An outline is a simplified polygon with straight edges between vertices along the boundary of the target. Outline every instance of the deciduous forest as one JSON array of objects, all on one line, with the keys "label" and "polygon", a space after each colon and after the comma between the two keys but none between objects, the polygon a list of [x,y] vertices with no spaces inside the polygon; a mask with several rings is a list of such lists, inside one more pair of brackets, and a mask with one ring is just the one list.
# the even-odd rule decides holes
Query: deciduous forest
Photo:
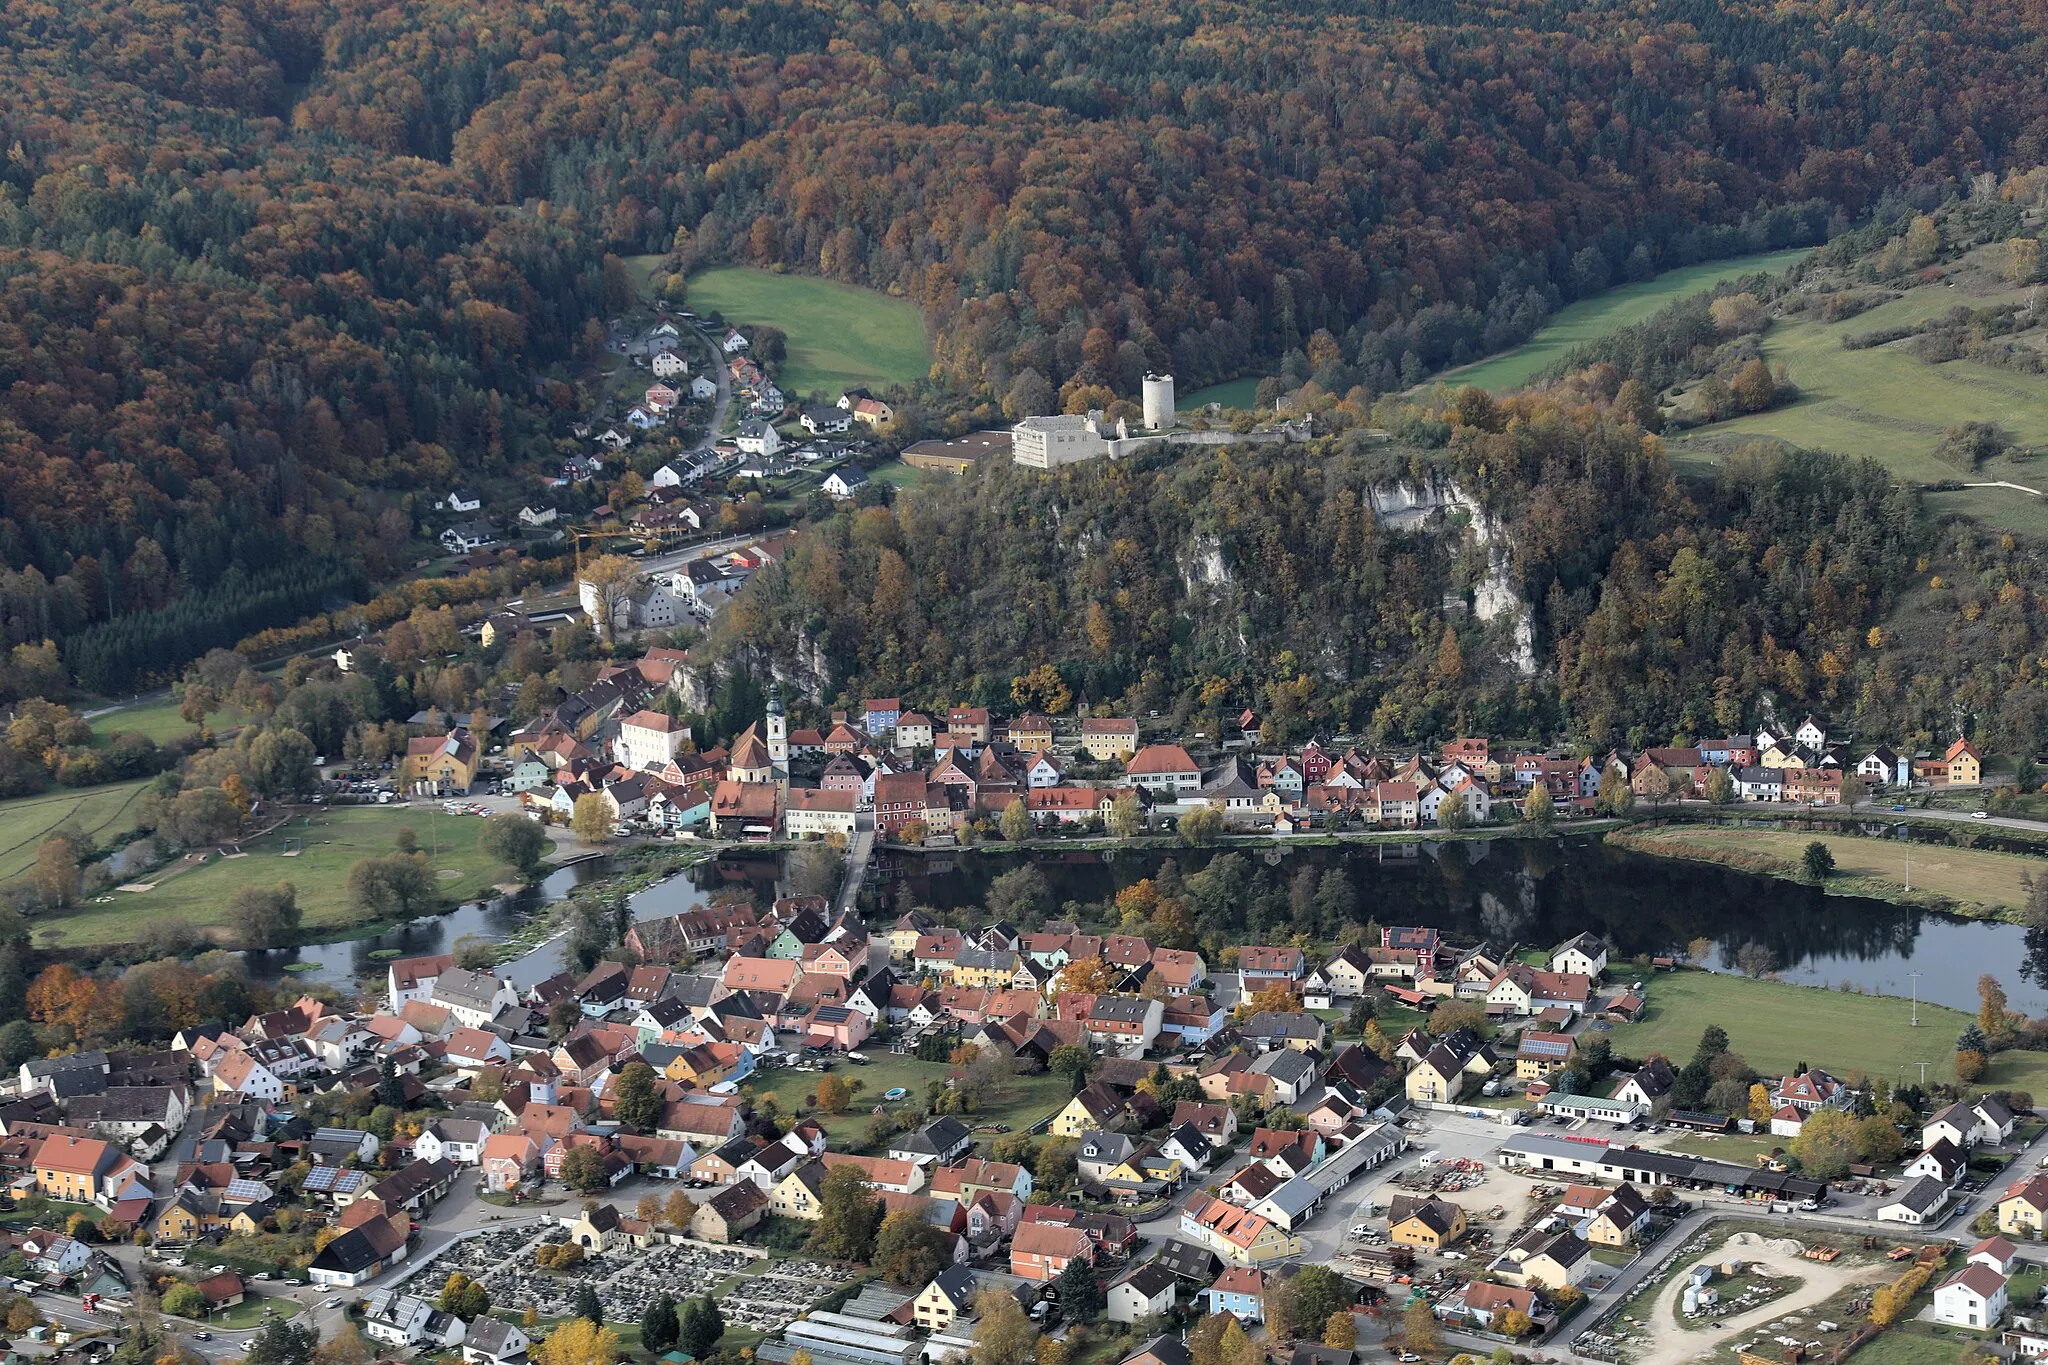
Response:
[{"label": "deciduous forest", "polygon": [[[1279,363],[1375,394],[1522,337],[1563,300],[1698,257],[1820,239],[1893,196],[1936,198],[1976,171],[2048,160],[2044,38],[2028,4],[1885,1],[1852,9],[1717,3],[1108,3],[1024,7],[777,0],[346,5],[317,0],[0,2],[0,627],[6,642],[64,641],[68,665],[112,686],[134,671],[99,665],[175,635],[185,658],[232,632],[284,625],[353,574],[382,580],[410,561],[422,494],[539,459],[576,400],[567,378],[629,286],[614,256],[677,248],[686,265],[728,260],[825,275],[904,294],[922,307],[937,341],[936,395],[1128,393],[1145,367],[1172,367],[1186,387]],[[177,604],[186,614],[95,636],[92,626]],[[307,564],[290,585],[264,576],[288,556]],[[1415,591],[1449,569],[1414,563]]]}]

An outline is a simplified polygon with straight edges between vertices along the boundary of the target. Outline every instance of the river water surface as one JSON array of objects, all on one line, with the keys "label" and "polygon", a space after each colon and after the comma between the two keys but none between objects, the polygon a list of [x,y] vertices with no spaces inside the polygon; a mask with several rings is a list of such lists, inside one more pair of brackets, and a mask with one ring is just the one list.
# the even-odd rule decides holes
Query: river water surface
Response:
[{"label": "river water surface", "polygon": [[[1584,930],[1603,935],[1625,956],[1670,953],[1701,937],[1715,945],[1710,966],[1733,972],[1744,945],[1761,945],[1779,976],[1791,981],[1909,996],[1976,1011],[1978,976],[1992,972],[2005,986],[2014,1009],[2048,1014],[2048,935],[2007,924],[1962,920],[1719,867],[1634,854],[1585,835],[1539,840],[1515,839],[1239,849],[1256,874],[1283,890],[1301,868],[1342,867],[1358,894],[1357,915],[1382,923],[1437,926],[1454,939],[1549,946]],[[960,853],[880,857],[882,923],[911,904],[949,910],[982,905],[994,878],[1030,861],[1047,879],[1054,903],[1101,903],[1173,859],[1185,878],[1219,854],[1204,850],[1008,854]],[[389,956],[443,953],[465,934],[501,940],[583,881],[612,870],[603,860],[560,869],[536,888],[364,938],[249,955],[253,976],[276,981],[290,962],[315,964],[302,978],[343,982],[381,973]],[[738,890],[764,904],[781,890],[782,864],[774,853],[723,854],[632,897],[635,919],[680,912]],[[566,968],[562,941],[556,937],[500,969],[519,985],[530,985]],[[1248,905],[1243,927],[1247,941],[1279,924],[1261,924]]]}]

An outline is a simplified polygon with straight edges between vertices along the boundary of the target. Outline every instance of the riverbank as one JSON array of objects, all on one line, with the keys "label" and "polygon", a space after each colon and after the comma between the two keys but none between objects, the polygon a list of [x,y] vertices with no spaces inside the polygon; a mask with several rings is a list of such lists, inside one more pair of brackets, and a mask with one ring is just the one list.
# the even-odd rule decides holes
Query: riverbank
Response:
[{"label": "riverbank", "polygon": [[1120,839],[1110,836],[1037,838],[1020,841],[995,840],[943,847],[878,842],[877,850],[894,854],[927,855],[968,851],[998,854],[1085,852],[1169,853],[1199,851],[1212,852],[1251,848],[1310,849],[1362,845],[1404,845],[1469,841],[1548,840],[1560,835],[1601,834],[1626,828],[1629,821],[1607,817],[1533,826],[1517,823],[1481,825],[1452,831],[1433,826],[1391,830],[1323,831],[1302,834],[1258,833],[1227,833],[1201,845],[1191,845],[1171,832]]},{"label": "riverbank", "polygon": [[1807,844],[1820,841],[1834,857],[1836,870],[1821,888],[1834,895],[1855,895],[1969,918],[2021,923],[2027,898],[2023,876],[2048,876],[2048,859],[2013,853],[1899,839],[1883,839],[1817,829],[1802,830],[1685,823],[1618,831],[1607,835],[1608,842],[1644,855],[1711,863],[1780,880],[1811,885],[1802,860]]}]

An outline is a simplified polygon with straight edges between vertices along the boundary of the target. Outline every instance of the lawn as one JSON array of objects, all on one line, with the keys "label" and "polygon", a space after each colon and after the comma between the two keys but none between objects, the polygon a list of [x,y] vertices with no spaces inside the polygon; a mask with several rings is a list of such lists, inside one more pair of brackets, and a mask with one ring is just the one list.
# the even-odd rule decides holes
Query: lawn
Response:
[{"label": "lawn", "polygon": [[1838,869],[1831,883],[1837,891],[1902,892],[1906,886],[1908,856],[1913,891],[1930,892],[1956,902],[1995,907],[2021,907],[2027,902],[2022,875],[2048,873],[2048,860],[2016,854],[1835,834],[1694,826],[1668,826],[1649,834],[1628,837],[1625,844],[1634,850],[1683,857],[1690,851],[1711,861],[1724,854],[1754,854],[1784,861],[1788,871],[1797,866],[1808,843],[1818,840],[1829,847]]},{"label": "lawn", "polygon": [[0,802],[0,881],[17,876],[32,866],[40,842],[66,823],[75,823],[87,836],[97,839],[126,832],[133,828],[133,813],[149,779],[138,780],[82,789],[64,789],[33,797]]},{"label": "lawn", "polygon": [[888,484],[897,489],[918,486],[924,477],[924,472],[895,460],[868,472],[872,481]]},{"label": "lawn", "polygon": [[[1657,976],[1647,990],[1647,1010],[1640,1023],[1617,1025],[1610,1036],[1615,1053],[1633,1057],[1660,1052],[1681,1064],[1690,1059],[1706,1026],[1718,1024],[1728,1033],[1731,1048],[1764,1074],[1779,1074],[1804,1061],[1840,1076],[1856,1071],[1897,1081],[1902,1071],[1917,1082],[1922,1061],[1929,1063],[1928,1080],[1952,1080],[1953,1040],[1972,1016],[1922,1000],[1919,1005],[1921,1027],[1910,1027],[1912,1007],[1905,999],[1840,992],[1724,974],[1689,971]],[[1980,1086],[1985,1089],[2014,1088],[2048,1094],[2048,1054],[2012,1051],[1997,1054]]]},{"label": "lawn", "polygon": [[912,384],[928,375],[932,354],[921,315],[912,303],[870,290],[821,278],[734,267],[707,270],[689,281],[689,306],[701,315],[716,311],[736,326],[773,325],[787,334],[787,358],[777,377],[784,391],[832,400],[848,386],[886,387]]},{"label": "lawn", "polygon": [[[94,718],[91,722],[96,743],[104,744],[116,732],[141,733],[160,744],[192,733],[193,728],[179,714],[180,702],[175,698],[166,697],[125,707]],[[208,719],[216,731],[236,728],[241,718],[219,714]]]},{"label": "lawn", "polygon": [[[437,809],[351,808],[326,810],[294,818],[285,829],[240,845],[244,857],[208,856],[202,865],[168,876],[175,864],[151,875],[153,889],[140,892],[111,892],[66,914],[37,916],[34,926],[39,943],[69,947],[134,942],[142,924],[175,919],[200,930],[226,929],[228,901],[244,886],[293,882],[307,930],[357,923],[364,918],[350,902],[347,888],[348,872],[359,859],[391,853],[399,829],[411,827],[440,876],[440,886],[451,902],[478,898],[507,873],[477,847],[483,821],[441,814]],[[285,838],[301,841],[301,853],[283,857]]]},{"label": "lawn", "polygon": [[1255,404],[1259,377],[1248,376],[1217,384],[1176,396],[1176,409],[1183,413],[1196,411],[1211,403],[1216,403],[1227,409],[1253,410]]},{"label": "lawn", "polygon": [[217,1330],[241,1330],[262,1326],[266,1320],[266,1310],[276,1309],[269,1317],[289,1319],[297,1315],[303,1307],[296,1301],[285,1296],[263,1296],[252,1293],[239,1305],[208,1314],[202,1322],[205,1327]]},{"label": "lawn", "polygon": [[1442,374],[1436,378],[1456,386],[1473,385],[1496,392],[1518,388],[1573,347],[1645,319],[1672,302],[1709,289],[1721,281],[1759,272],[1778,273],[1809,253],[1806,248],[1753,255],[1676,269],[1642,282],[1620,286],[1562,308],[1528,343],[1492,358]]},{"label": "lawn", "polygon": [[1709,1159],[1716,1159],[1747,1166],[1783,1147],[1788,1140],[1767,1134],[1755,1135],[1738,1133],[1716,1134],[1672,1130],[1646,1141],[1663,1149]]},{"label": "lawn", "polygon": [[[922,1107],[931,1081],[945,1081],[951,1066],[888,1054],[884,1045],[865,1052],[875,1060],[864,1068],[836,1061],[831,1075],[864,1083],[845,1115],[818,1116],[832,1138],[835,1150],[858,1150],[876,1105],[883,1104],[882,1095],[896,1086],[910,1091],[908,1097],[887,1107],[898,1110]],[[1070,1094],[1066,1081],[1054,1075],[1014,1076],[992,1104],[962,1119],[971,1125],[1006,1124],[1020,1133],[1063,1106]],[[756,1100],[772,1094],[786,1114],[803,1111],[805,1097],[814,1093],[821,1073],[784,1069],[769,1072],[750,1083]]]}]

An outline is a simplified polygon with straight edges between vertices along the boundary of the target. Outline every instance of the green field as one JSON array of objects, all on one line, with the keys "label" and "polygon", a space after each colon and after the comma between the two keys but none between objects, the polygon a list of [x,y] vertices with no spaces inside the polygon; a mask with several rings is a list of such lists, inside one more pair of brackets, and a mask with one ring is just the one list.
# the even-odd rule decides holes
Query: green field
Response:
[{"label": "green field", "polygon": [[0,881],[18,876],[33,864],[41,840],[70,822],[95,840],[133,829],[133,808],[140,799],[149,779],[139,780],[75,790],[68,789],[0,803]]},{"label": "green field", "polygon": [[1718,282],[1760,272],[1778,273],[1809,253],[1808,248],[1747,256],[1675,269],[1646,281],[1620,286],[1562,308],[1530,341],[1501,355],[1439,375],[1435,380],[1458,386],[1474,385],[1497,393],[1517,388],[1575,346],[1643,320],[1669,304],[1715,286]]},{"label": "green field", "polygon": [[913,304],[878,292],[819,278],[737,267],[707,270],[689,281],[689,308],[702,315],[715,311],[744,330],[748,325],[772,325],[786,332],[788,357],[777,378],[785,392],[833,400],[848,386],[886,387],[912,384],[928,375],[932,357],[922,318]]},{"label": "green field", "polygon": [[1213,402],[1227,408],[1250,410],[1254,407],[1257,387],[1260,381],[1255,375],[1213,385],[1176,397],[1176,409],[1181,412],[1194,412]]},{"label": "green field", "polygon": [[2028,478],[2025,466],[1993,461],[1973,475],[1933,456],[1948,426],[1971,420],[1996,421],[2021,442],[2048,443],[2048,377],[2022,374],[1964,360],[1932,365],[1893,345],[1847,351],[1841,338],[1921,321],[1961,304],[1982,307],[2017,297],[2019,292],[1965,295],[1939,284],[1921,286],[1846,321],[1829,324],[1801,319],[1775,325],[1764,334],[1764,354],[1774,365],[1782,363],[1801,392],[1798,400],[1783,407],[1717,424],[1708,429],[1719,443],[1728,439],[1777,438],[1797,445],[1876,456],[1903,478],[1923,481],[2004,479],[2041,488],[2041,478]]},{"label": "green field", "polygon": [[[1617,1025],[1611,1036],[1615,1053],[1633,1057],[1660,1052],[1681,1064],[1690,1059],[1706,1026],[1716,1023],[1728,1032],[1731,1048],[1764,1074],[1781,1074],[1803,1061],[1842,1077],[1854,1071],[1896,1082],[1903,1068],[1917,1082],[1920,1062],[1928,1062],[1928,1080],[1952,1081],[1953,1040],[1971,1017],[1957,1010],[1920,1002],[1920,1028],[1910,1027],[1912,1008],[1908,1000],[1825,990],[1724,974],[1689,971],[1656,976],[1648,985],[1646,1015],[1640,1023]],[[2048,1054],[2009,1050],[1994,1057],[1988,1074],[1977,1084],[1984,1089],[2016,1088],[2048,1094]]]},{"label": "green field", "polygon": [[[242,857],[207,856],[202,865],[171,864],[147,876],[153,889],[137,892],[113,891],[68,913],[38,915],[32,923],[38,945],[64,947],[135,942],[144,925],[169,920],[203,931],[226,929],[228,902],[241,887],[290,881],[296,888],[306,930],[360,923],[364,917],[349,901],[347,882],[350,869],[359,859],[391,853],[399,828],[410,826],[441,876],[440,885],[451,902],[478,898],[507,872],[477,847],[483,821],[427,809],[349,808],[294,818],[285,829],[241,845]],[[283,855],[285,838],[304,841],[297,856]]]},{"label": "green field", "polygon": [[[866,1068],[835,1061],[833,1075],[864,1083],[845,1115],[819,1116],[838,1150],[858,1150],[876,1106],[883,1103],[882,1096],[893,1087],[908,1089],[910,1097],[887,1106],[893,1109],[922,1106],[931,1081],[944,1081],[951,1069],[947,1064],[923,1062],[912,1057],[891,1055],[880,1043],[864,1053],[875,1060]],[[1013,1077],[992,1105],[962,1119],[970,1124],[1007,1124],[1020,1133],[1063,1106],[1071,1091],[1063,1078],[1047,1075]],[[801,1112],[806,1096],[813,1093],[822,1074],[785,1069],[769,1072],[748,1084],[757,1099],[772,1094],[785,1113]]]},{"label": "green field", "polygon": [[924,472],[896,460],[868,472],[872,480],[888,484],[898,489],[918,486],[925,476]]},{"label": "green field", "polygon": [[1622,842],[1634,850],[1668,856],[1697,856],[1712,862],[1752,855],[1777,860],[1785,873],[1804,876],[1799,862],[1808,843],[1820,841],[1834,854],[1837,871],[1830,885],[1839,892],[1885,895],[1904,891],[1909,872],[1912,889],[1975,905],[2018,908],[2026,904],[2027,894],[2021,880],[2024,875],[2048,875],[2048,860],[2018,854],[1834,834],[1697,826],[1670,826],[1648,833],[1627,835]]},{"label": "green field", "polygon": [[[1972,471],[1939,459],[1935,453],[1949,427],[1970,421],[1996,422],[2019,444],[2048,445],[2048,376],[2028,375],[1962,360],[1935,366],[1894,345],[1847,351],[1841,344],[1842,337],[1925,320],[1959,305],[1982,307],[2017,297],[2017,291],[1967,294],[1939,283],[1921,286],[1850,319],[1831,324],[1803,319],[1777,323],[1763,336],[1764,355],[1774,366],[1782,365],[1800,392],[1796,402],[1671,438],[1669,446],[1679,464],[1706,464],[1740,445],[1762,439],[1878,459],[1902,479],[1921,482],[2014,483],[2026,489],[2048,490],[2048,472],[2035,462],[1999,457]],[[1992,525],[2023,532],[2048,533],[2048,500],[2014,488],[1982,487],[1927,495],[1930,511],[1964,513]]]},{"label": "green field", "polygon": [[[91,722],[96,743],[103,744],[117,732],[140,733],[160,744],[190,735],[195,729],[180,716],[180,702],[175,698],[165,698],[125,707],[97,717]],[[225,707],[207,717],[207,727],[218,735],[232,734],[248,721],[248,715],[237,708]]]}]

